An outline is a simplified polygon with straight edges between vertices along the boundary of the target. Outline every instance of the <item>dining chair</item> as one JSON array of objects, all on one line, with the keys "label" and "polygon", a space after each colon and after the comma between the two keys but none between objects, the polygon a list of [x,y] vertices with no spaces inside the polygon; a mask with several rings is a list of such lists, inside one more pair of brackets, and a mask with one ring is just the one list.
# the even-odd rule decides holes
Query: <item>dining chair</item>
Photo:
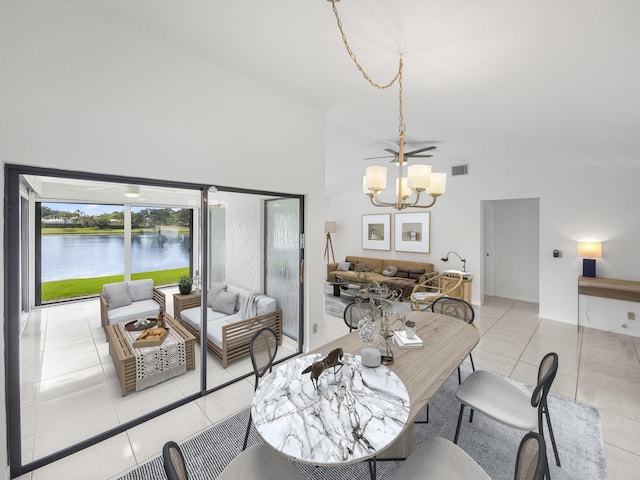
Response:
[{"label": "dining chair", "polygon": [[[255,377],[254,392],[257,390],[260,380],[266,373],[271,372],[274,361],[277,353],[278,343],[278,338],[276,332],[267,326],[257,331],[250,340],[249,349],[250,347],[250,355]],[[252,422],[252,417],[250,411],[247,428],[242,449],[245,450],[247,445],[250,430]]]},{"label": "dining chair", "polygon": [[[490,477],[478,463],[461,448],[450,441],[440,437],[432,437],[418,445],[404,462],[400,465],[393,480],[411,480],[419,478],[427,478],[437,480],[490,480]],[[542,480],[548,470],[547,463],[545,442],[543,436],[535,432],[528,432],[521,441],[517,453],[514,480]]]},{"label": "dining chair", "polygon": [[[462,299],[451,297],[440,297],[434,301],[431,307],[432,312],[446,315],[461,319],[472,326],[475,316],[475,312],[472,305]],[[469,357],[473,372],[475,372],[475,367],[472,355],[470,352]],[[461,370],[458,366],[458,376],[459,386],[461,383]]]},{"label": "dining chair", "polygon": [[345,309],[343,316],[345,322],[348,327],[350,332],[358,329],[358,325],[361,320],[367,316],[371,316],[373,310],[369,302],[351,302]]},{"label": "dining chair", "polygon": [[168,480],[187,480],[188,478],[184,457],[180,448],[177,443],[173,441],[168,441],[163,447],[162,452],[164,469]]},{"label": "dining chair", "polygon": [[483,370],[478,370],[467,377],[458,388],[456,392],[456,397],[461,403],[459,415],[454,441],[457,445],[464,409],[467,405],[472,409],[469,422],[473,420],[473,412],[476,410],[501,423],[522,430],[537,430],[544,437],[544,427],[543,416],[545,416],[557,466],[561,466],[547,405],[547,396],[557,372],[558,366],[558,355],[554,351],[545,355],[541,360],[538,371],[538,382],[530,397],[505,377]]},{"label": "dining chair", "polygon": [[[290,461],[266,444],[259,444],[242,451],[234,458],[216,478],[220,480],[235,480],[239,479],[248,480],[305,480],[306,478],[299,469],[294,466]],[[168,441],[163,448],[163,455],[164,467],[168,480],[188,480],[188,476],[183,455],[179,446],[174,441]]]}]

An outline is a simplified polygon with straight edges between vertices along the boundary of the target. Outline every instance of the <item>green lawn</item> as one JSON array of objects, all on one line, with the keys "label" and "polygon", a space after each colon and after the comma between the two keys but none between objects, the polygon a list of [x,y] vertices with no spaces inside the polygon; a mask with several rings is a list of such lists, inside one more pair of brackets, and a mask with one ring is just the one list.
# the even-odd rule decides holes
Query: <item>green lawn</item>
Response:
[{"label": "green lawn", "polygon": [[[40,232],[44,235],[77,234],[106,235],[124,234],[124,229],[105,229],[84,227],[80,228],[53,228],[43,227]],[[152,228],[134,228],[131,230],[132,234],[145,233],[156,233],[158,229]],[[189,227],[180,227],[176,229],[178,233],[189,233]]]},{"label": "green lawn", "polygon": [[[42,303],[58,300],[88,296],[98,294],[101,292],[103,284],[124,281],[124,275],[111,276],[54,281],[42,283]],[[170,285],[176,285],[179,277],[183,275],[189,275],[189,270],[186,266],[185,268],[138,273],[132,274],[132,280],[152,278],[155,286]]]}]

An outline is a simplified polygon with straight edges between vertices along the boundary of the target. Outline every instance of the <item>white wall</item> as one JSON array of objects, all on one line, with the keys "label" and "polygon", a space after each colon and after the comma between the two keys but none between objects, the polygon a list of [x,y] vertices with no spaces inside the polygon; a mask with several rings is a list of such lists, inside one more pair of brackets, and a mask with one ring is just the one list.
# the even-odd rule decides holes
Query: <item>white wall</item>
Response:
[{"label": "white wall", "polygon": [[[323,297],[313,292],[323,292],[324,133],[324,119],[321,113],[251,79],[227,70],[204,59],[133,31],[127,25],[91,16],[67,2],[5,2],[0,13],[0,55],[3,73],[0,77],[0,162],[227,186],[305,195],[307,256],[306,260],[305,323],[319,323],[317,335],[306,334],[306,345],[312,348],[321,341],[323,320]],[[5,419],[3,414],[0,419],[0,466],[5,463]],[[0,382],[4,383],[4,356],[0,356]],[[301,169],[300,152],[304,152],[305,166]]]},{"label": "white wall", "polygon": [[[598,276],[640,281],[640,257],[637,253],[637,240],[640,236],[640,222],[634,210],[640,202],[640,169],[636,167],[609,167],[606,159],[601,159],[602,167],[569,168],[556,166],[550,160],[541,165],[534,157],[528,158],[525,146],[521,151],[515,151],[511,154],[525,159],[513,165],[509,157],[484,163],[482,158],[489,158],[494,152],[478,152],[478,156],[470,161],[469,176],[448,177],[447,190],[431,210],[431,253],[417,254],[361,250],[361,215],[394,211],[371,206],[368,199],[362,192],[362,177],[366,164],[356,171],[345,170],[344,176],[328,185],[327,219],[338,221],[337,233],[333,235],[336,258],[352,255],[414,259],[434,263],[438,271],[451,267],[451,260],[448,265],[438,260],[450,249],[466,257],[468,270],[475,274],[473,284],[473,303],[481,304],[482,255],[481,246],[481,201],[488,200],[539,198],[539,299],[540,317],[572,323],[577,321],[577,279],[581,272],[581,259],[577,257],[576,241],[603,240],[603,258],[598,260]],[[327,130],[329,145],[335,136],[346,150],[368,140],[331,122]],[[434,171],[449,172],[451,162],[442,159],[442,154],[430,158]],[[563,251],[563,258],[552,258],[554,248]],[[548,160],[560,155],[550,150]],[[575,154],[588,157],[589,153],[577,150]],[[339,153],[328,150],[328,156]]]}]

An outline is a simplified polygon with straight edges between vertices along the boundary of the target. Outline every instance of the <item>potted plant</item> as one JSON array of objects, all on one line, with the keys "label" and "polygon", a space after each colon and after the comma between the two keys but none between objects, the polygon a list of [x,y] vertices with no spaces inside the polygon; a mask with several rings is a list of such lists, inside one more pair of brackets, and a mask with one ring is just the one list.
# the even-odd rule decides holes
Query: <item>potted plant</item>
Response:
[{"label": "potted plant", "polygon": [[407,320],[406,322],[405,320],[405,331],[407,338],[413,338],[416,336],[415,329],[415,322],[411,320]]},{"label": "potted plant", "polygon": [[178,281],[178,285],[180,293],[181,294],[187,294],[191,293],[192,285],[192,281],[191,277],[187,276],[181,276]]}]

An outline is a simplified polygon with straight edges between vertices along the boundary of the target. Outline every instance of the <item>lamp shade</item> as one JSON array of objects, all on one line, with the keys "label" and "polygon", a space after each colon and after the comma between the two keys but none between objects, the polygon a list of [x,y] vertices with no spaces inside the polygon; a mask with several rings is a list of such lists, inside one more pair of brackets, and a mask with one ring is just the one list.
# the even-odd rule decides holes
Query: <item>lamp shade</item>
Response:
[{"label": "lamp shade", "polygon": [[431,165],[425,165],[417,164],[408,167],[408,187],[412,189],[418,189],[425,190],[429,188],[430,183],[431,169]]},{"label": "lamp shade", "polygon": [[431,173],[430,184],[428,192],[433,195],[441,195],[445,193],[446,185],[446,173]]},{"label": "lamp shade", "polygon": [[366,185],[367,189],[382,190],[386,188],[387,176],[387,171],[386,167],[378,166],[371,166],[366,168]]},{"label": "lamp shade", "polygon": [[586,258],[602,258],[602,242],[578,242],[578,256]]},{"label": "lamp shade", "polygon": [[337,225],[335,221],[329,221],[325,222],[325,228],[324,226],[325,232],[326,233],[336,233],[337,229]]}]

